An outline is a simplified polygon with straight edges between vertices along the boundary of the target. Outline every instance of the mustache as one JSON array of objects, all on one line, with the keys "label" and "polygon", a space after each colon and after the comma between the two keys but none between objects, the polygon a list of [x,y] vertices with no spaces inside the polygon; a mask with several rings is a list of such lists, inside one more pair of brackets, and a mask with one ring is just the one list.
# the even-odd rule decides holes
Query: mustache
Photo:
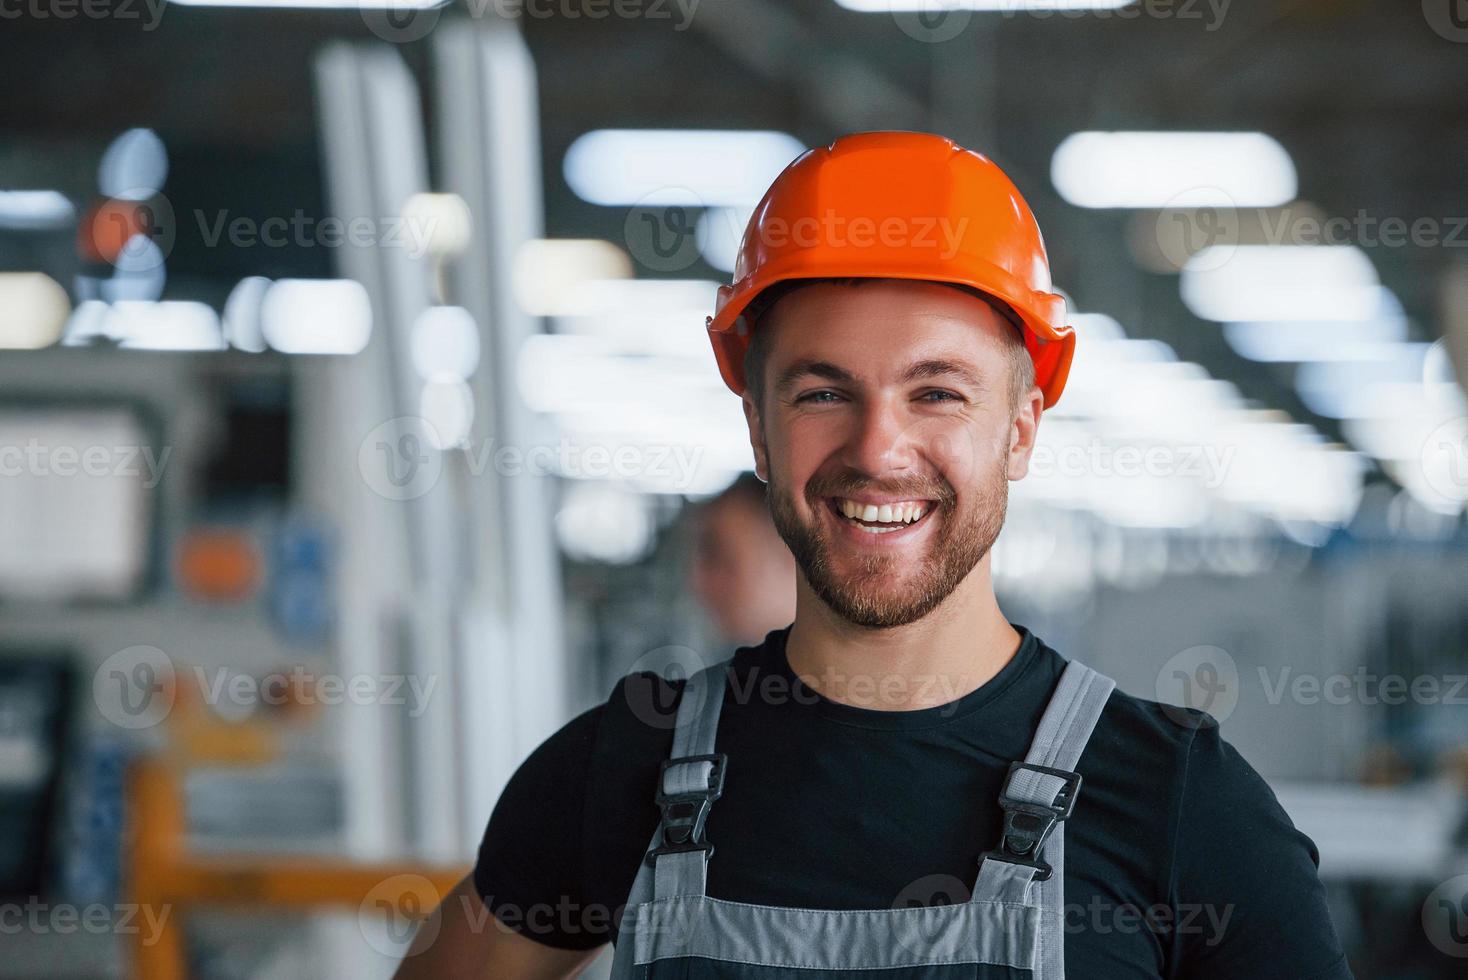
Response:
[{"label": "mustache", "polygon": [[905,498],[934,500],[940,507],[949,508],[956,502],[956,492],[946,480],[920,477],[902,478],[883,481],[876,481],[856,473],[847,472],[814,477],[807,484],[805,489],[806,495],[811,501],[831,497],[854,497],[864,492],[868,492]]}]

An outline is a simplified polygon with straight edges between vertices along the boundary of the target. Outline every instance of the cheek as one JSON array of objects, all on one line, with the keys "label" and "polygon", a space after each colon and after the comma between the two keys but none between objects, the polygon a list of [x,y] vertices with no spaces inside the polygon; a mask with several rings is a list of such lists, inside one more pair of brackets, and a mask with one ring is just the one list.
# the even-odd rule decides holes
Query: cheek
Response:
[{"label": "cheek", "polygon": [[804,420],[799,424],[789,426],[778,432],[770,432],[767,443],[770,468],[780,483],[798,498],[802,495],[806,483],[828,457],[840,447],[840,438],[829,425],[820,424],[812,420]]},{"label": "cheek", "polygon": [[988,481],[995,469],[1003,466],[1005,441],[1000,433],[992,432],[992,426],[965,419],[936,419],[924,422],[914,434],[923,454],[943,478],[956,490],[961,492],[964,487]]}]

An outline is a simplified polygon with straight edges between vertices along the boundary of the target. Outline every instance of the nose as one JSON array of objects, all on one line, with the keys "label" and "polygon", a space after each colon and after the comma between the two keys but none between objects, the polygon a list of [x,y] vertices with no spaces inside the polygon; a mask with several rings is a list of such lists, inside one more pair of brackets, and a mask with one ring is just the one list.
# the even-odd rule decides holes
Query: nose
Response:
[{"label": "nose", "polygon": [[902,412],[897,400],[889,398],[868,400],[852,417],[852,427],[845,446],[844,461],[848,467],[872,477],[908,470],[914,463],[914,449],[910,421]]}]

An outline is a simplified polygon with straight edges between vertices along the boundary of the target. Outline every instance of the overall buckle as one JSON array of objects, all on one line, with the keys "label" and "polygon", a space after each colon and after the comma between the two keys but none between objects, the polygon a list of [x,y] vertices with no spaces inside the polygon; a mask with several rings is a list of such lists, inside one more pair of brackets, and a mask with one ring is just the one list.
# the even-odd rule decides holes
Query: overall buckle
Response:
[{"label": "overall buckle", "polygon": [[[713,847],[705,838],[705,825],[712,803],[722,795],[727,758],[724,752],[667,759],[661,763],[655,800],[662,814],[659,832],[660,844],[648,852],[647,860],[651,861],[659,855],[703,851],[706,858],[712,855]],[[711,763],[707,787],[684,792],[666,792],[666,775],[672,767],[703,762]]]},{"label": "overall buckle", "polygon": [[[1069,818],[1073,813],[1081,781],[1079,773],[1015,761],[1010,766],[999,802],[1004,812],[1004,826],[999,848],[984,853],[980,858],[980,864],[990,858],[1031,868],[1037,871],[1032,880],[1043,881],[1051,877],[1053,870],[1049,864],[1040,859],[1041,848],[1056,824]],[[1062,779],[1065,784],[1051,805],[1015,799],[1007,795],[1016,772],[1026,770]]]}]

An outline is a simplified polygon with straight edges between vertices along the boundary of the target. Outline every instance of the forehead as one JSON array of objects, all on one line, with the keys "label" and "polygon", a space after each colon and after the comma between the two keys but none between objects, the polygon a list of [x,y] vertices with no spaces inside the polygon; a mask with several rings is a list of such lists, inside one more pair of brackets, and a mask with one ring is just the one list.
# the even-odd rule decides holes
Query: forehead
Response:
[{"label": "forehead", "polygon": [[774,377],[782,366],[809,359],[835,364],[856,375],[878,378],[899,373],[914,363],[935,358],[962,363],[980,375],[996,369],[1004,362],[1006,337],[1015,328],[983,299],[946,285],[920,281],[881,280],[856,285],[820,283],[802,287],[781,298],[761,321],[758,329],[771,331],[767,341],[769,377]]}]

